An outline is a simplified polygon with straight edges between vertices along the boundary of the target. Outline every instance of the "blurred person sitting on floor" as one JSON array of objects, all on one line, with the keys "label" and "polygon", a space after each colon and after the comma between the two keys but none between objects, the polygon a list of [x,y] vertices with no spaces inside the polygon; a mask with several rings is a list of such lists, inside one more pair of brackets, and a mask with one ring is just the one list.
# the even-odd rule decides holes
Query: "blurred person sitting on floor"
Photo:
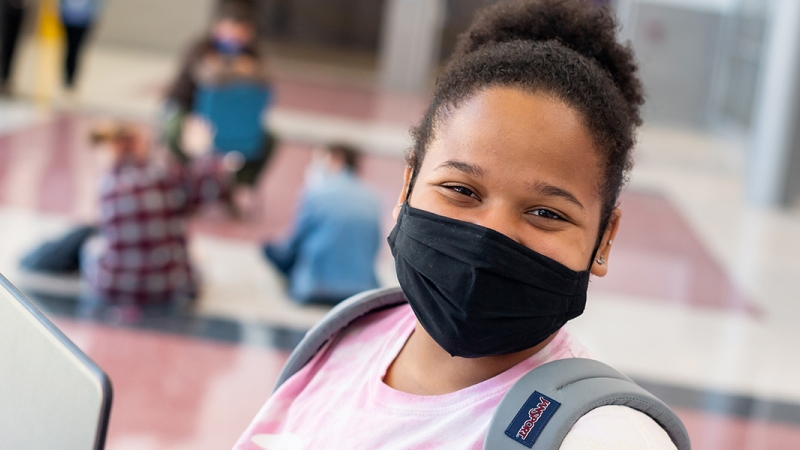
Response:
[{"label": "blurred person sitting on floor", "polygon": [[356,293],[379,287],[374,268],[382,237],[380,226],[380,211],[378,199],[372,191],[358,179],[357,170],[360,154],[354,149],[345,145],[332,145],[326,148],[314,149],[306,174],[306,185],[296,222],[289,238],[283,241],[268,243],[264,249],[264,255],[289,279],[289,294],[296,302],[333,305]]},{"label": "blurred person sitting on floor", "polygon": [[144,306],[169,305],[179,307],[188,305],[198,292],[197,278],[191,267],[187,247],[187,217],[202,204],[214,201],[226,195],[229,173],[216,159],[196,158],[191,164],[183,165],[158,160],[151,156],[151,140],[147,129],[136,125],[111,123],[95,128],[92,133],[93,144],[109,144],[110,169],[100,185],[100,201],[99,234],[84,245],[80,261],[82,274],[89,288],[88,299],[100,305],[116,305],[137,308]]},{"label": "blurred person sitting on floor", "polygon": [[[212,133],[224,133],[232,127],[236,128],[233,133],[240,132],[242,127],[256,127],[257,147],[242,152],[240,166],[236,173],[236,181],[243,186],[254,186],[274,147],[274,140],[270,133],[263,129],[260,119],[269,97],[270,87],[265,57],[257,44],[253,9],[248,3],[236,0],[223,3],[208,35],[192,45],[183,61],[178,75],[169,88],[166,99],[163,129],[164,137],[171,152],[180,161],[187,162],[190,158],[183,145],[184,136],[195,113],[204,116],[204,122],[212,126]],[[229,120],[218,120],[232,114],[244,113],[254,117],[237,118],[232,125]],[[240,105],[254,103],[256,107],[246,108],[229,108],[230,103]],[[216,148],[218,152],[226,153],[237,148]],[[222,111],[207,111],[217,106]],[[214,101],[224,97],[232,101]],[[231,87],[240,89],[231,92]]]}]

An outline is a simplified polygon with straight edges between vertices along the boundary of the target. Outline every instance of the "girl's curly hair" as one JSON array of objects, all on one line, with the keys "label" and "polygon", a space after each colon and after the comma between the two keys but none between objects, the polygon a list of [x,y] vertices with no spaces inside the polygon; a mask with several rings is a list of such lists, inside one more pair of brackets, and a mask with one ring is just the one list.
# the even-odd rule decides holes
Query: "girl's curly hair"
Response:
[{"label": "girl's curly hair", "polygon": [[506,0],[480,10],[468,30],[459,36],[456,49],[437,80],[433,99],[420,125],[411,130],[416,143],[407,156],[407,162],[413,170],[412,185],[418,172],[428,146],[433,139],[438,126],[452,110],[481,90],[489,87],[504,86],[555,97],[577,111],[593,138],[602,162],[604,175],[598,188],[603,198],[600,234],[605,228],[632,166],[631,152],[635,142],[635,130],[642,122],[639,110],[644,101],[642,85],[636,75],[637,66],[630,46],[620,44],[616,38],[616,22],[610,10],[597,7],[587,0]]}]

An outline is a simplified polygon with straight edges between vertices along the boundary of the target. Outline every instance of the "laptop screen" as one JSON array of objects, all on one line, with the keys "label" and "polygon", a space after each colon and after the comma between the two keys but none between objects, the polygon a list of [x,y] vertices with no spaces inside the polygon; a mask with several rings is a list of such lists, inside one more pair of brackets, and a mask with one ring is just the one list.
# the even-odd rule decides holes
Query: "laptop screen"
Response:
[{"label": "laptop screen", "polygon": [[108,377],[11,284],[0,274],[0,441],[5,449],[36,449],[55,448],[69,450],[103,449],[110,410],[112,390]]}]

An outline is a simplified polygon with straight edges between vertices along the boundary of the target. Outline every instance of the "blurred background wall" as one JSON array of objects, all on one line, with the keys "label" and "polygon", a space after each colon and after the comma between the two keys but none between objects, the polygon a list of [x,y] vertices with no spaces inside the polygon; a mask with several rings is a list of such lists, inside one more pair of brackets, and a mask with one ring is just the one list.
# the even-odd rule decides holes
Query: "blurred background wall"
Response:
[{"label": "blurred background wall", "polygon": [[[751,126],[771,0],[617,0],[612,2],[621,18],[623,39],[630,39],[639,59],[648,95],[646,116],[649,121],[699,127],[726,127],[746,131]],[[259,30],[262,38],[273,45],[316,57],[318,53],[333,52],[357,54],[370,61],[374,70],[397,71],[400,64],[393,64],[381,53],[392,53],[405,64],[418,63],[419,55],[424,55],[424,67],[411,74],[416,79],[403,82],[391,77],[388,84],[419,91],[428,89],[436,66],[452,52],[458,33],[467,26],[476,9],[495,2],[491,0],[256,0],[259,10]],[[181,49],[190,38],[202,32],[214,9],[217,0],[109,0],[97,38],[99,42],[126,45],[172,52]],[[407,49],[414,45],[424,47],[414,52]],[[432,37],[419,40],[419,36],[427,33]],[[398,53],[397,46],[407,50]]]},{"label": "blurred background wall", "polygon": [[188,41],[204,32],[210,21],[217,0],[107,0],[104,4],[103,19],[97,32],[98,43],[116,44],[168,52],[177,52],[183,49]]}]

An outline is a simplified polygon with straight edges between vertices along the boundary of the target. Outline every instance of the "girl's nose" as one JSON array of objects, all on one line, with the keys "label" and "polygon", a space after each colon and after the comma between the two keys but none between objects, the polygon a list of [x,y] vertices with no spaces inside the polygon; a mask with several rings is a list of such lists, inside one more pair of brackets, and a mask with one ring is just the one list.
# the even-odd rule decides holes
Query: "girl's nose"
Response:
[{"label": "girl's nose", "polygon": [[522,244],[521,238],[519,234],[519,222],[518,215],[507,209],[500,207],[488,209],[477,218],[476,224],[494,230],[519,243]]}]

